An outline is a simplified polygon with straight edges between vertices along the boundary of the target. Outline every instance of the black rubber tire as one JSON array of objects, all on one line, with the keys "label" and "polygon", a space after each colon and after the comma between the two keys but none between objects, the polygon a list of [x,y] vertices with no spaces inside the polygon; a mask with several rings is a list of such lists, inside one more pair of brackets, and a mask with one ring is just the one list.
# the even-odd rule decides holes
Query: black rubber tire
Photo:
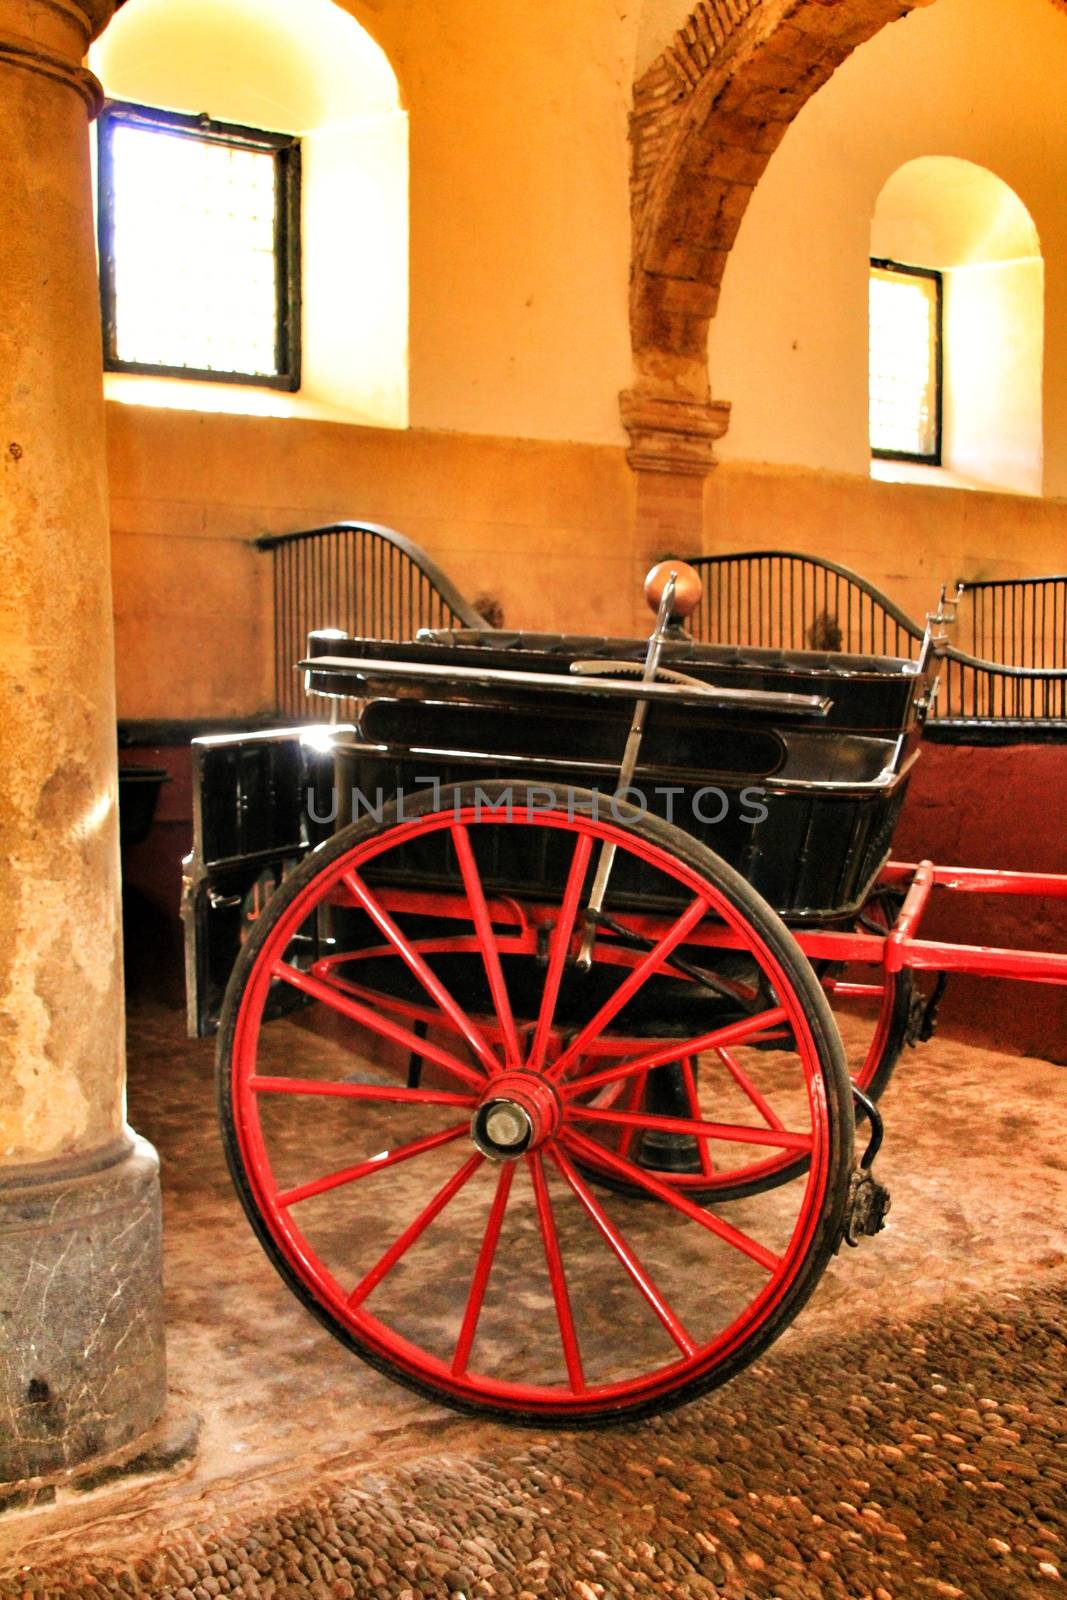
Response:
[{"label": "black rubber tire", "polygon": [[[791,1323],[807,1301],[841,1241],[853,1162],[854,1115],[844,1051],[824,990],[783,921],[731,866],[677,827],[616,800],[612,811],[606,797],[575,789],[557,791],[558,810],[566,813],[568,802],[604,822],[624,820],[633,830],[711,880],[742,914],[766,944],[802,1002],[823,1071],[829,1122],[828,1175],[820,1211],[813,1227],[810,1245],[773,1312],[753,1329],[749,1337],[714,1366],[662,1395],[589,1413],[576,1413],[547,1406],[532,1412],[501,1403],[472,1402],[426,1382],[361,1341],[317,1300],[278,1248],[255,1202],[243,1165],[234,1123],[231,1076],[231,1053],[240,1008],[260,950],[293,899],[322,871],[355,845],[388,829],[396,820],[396,807],[387,807],[381,822],[372,816],[350,825],[310,853],[271,899],[242,950],[227,987],[217,1039],[216,1062],[218,1107],[224,1151],[232,1180],[255,1235],[280,1276],[309,1312],[337,1339],[375,1369],[433,1402],[473,1416],[491,1416],[528,1427],[576,1429],[621,1425],[679,1407],[722,1385],[759,1357]],[[521,805],[529,786],[535,790],[534,810],[547,811],[546,786],[488,781],[403,797],[404,820],[472,803],[477,790],[486,806],[507,789]]]}]

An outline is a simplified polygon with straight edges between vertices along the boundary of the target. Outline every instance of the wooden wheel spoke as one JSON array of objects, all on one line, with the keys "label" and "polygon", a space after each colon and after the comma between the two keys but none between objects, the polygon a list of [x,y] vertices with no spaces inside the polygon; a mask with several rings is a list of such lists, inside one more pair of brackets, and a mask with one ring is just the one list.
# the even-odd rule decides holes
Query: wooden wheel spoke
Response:
[{"label": "wooden wheel spoke", "polygon": [[779,1130],[784,1130],[784,1123],[765,1097],[737,1061],[730,1050],[724,1047],[719,1047],[717,1053],[732,1077],[770,1127]]},{"label": "wooden wheel spoke", "polygon": [[542,1160],[539,1152],[532,1152],[526,1159],[533,1183],[539,1223],[560,1332],[561,1342],[572,1392],[581,1393],[586,1387],[579,1346],[572,1313],[563,1262]]},{"label": "wooden wheel spoke", "polygon": [[[642,1073],[630,1079],[626,1109],[635,1113],[642,1103],[648,1079],[648,1073]],[[633,1125],[626,1125],[621,1128],[617,1152],[624,1157],[628,1155],[637,1130]]]},{"label": "wooden wheel spoke", "polygon": [[[430,1005],[420,1006],[411,1001],[391,996],[367,986],[356,983],[349,977],[342,975],[329,959],[315,963],[308,969],[310,973],[321,978],[337,992],[372,1005],[375,1009],[394,1014],[414,1023],[416,1029],[434,1026],[443,1031],[455,1032],[447,1018],[442,1017],[438,1009]],[[484,1077],[478,1074],[478,1081],[484,1084]]]},{"label": "wooden wheel spoke", "polygon": [[283,960],[276,963],[272,970],[273,975],[325,1004],[347,1018],[400,1045],[407,1051],[420,1054],[479,1092],[484,1088],[485,1076],[463,1063],[450,1052],[418,1036],[373,1008],[342,992],[334,985],[290,965]]},{"label": "wooden wheel spoke", "polygon": [[[686,1056],[681,1063],[686,1098],[691,1118],[696,1121],[702,1120],[694,1062],[692,1058]],[[697,1143],[698,1157],[703,1174],[708,1177],[714,1176],[714,1166],[706,1138],[698,1138]],[[626,1155],[627,1151],[620,1149],[620,1154]]]},{"label": "wooden wheel spoke", "polygon": [[548,966],[545,977],[541,1003],[528,1063],[531,1070],[540,1071],[543,1067],[551,1034],[556,1005],[593,843],[591,836],[581,833],[576,842],[557,922],[553,932]]},{"label": "wooden wheel spoke", "polygon": [[674,1116],[647,1111],[631,1112],[599,1109],[594,1107],[572,1106],[569,1112],[570,1119],[601,1124],[611,1124],[688,1135],[700,1141],[711,1140],[773,1147],[807,1154],[811,1152],[813,1142],[811,1134],[739,1124],[731,1124]]},{"label": "wooden wheel spoke", "polygon": [[417,1139],[395,1149],[384,1151],[353,1166],[339,1170],[280,1193],[276,1196],[278,1204],[287,1207],[378,1172],[448,1143],[462,1136],[469,1128],[469,1123],[463,1122],[443,1131]]},{"label": "wooden wheel spoke", "polygon": [[479,1153],[475,1153],[451,1177],[349,1294],[345,1304],[354,1309],[366,1299],[418,1239],[482,1164],[485,1158]]},{"label": "wooden wheel spoke", "polygon": [[557,1145],[551,1152],[554,1161],[611,1251],[615,1254],[636,1287],[683,1354],[691,1356],[697,1352],[698,1346],[619,1231],[614,1226],[571,1162]]},{"label": "wooden wheel spoke", "polygon": [[468,829],[457,823],[452,829],[452,838],[481,951],[508,1064],[517,1067],[522,1059],[516,1027],[491,919],[481,879],[474,856]]},{"label": "wooden wheel spoke", "polygon": [[473,1275],[463,1320],[452,1360],[451,1371],[455,1376],[465,1373],[476,1335],[477,1327],[501,1231],[515,1170],[515,1164],[507,1161],[501,1168],[484,1235]]},{"label": "wooden wheel spoke", "polygon": [[709,903],[698,895],[667,932],[629,974],[560,1055],[548,1075],[556,1079],[561,1078],[581,1057],[587,1046],[601,1035],[615,1017],[652,976],[663,967],[670,955],[707,913]]},{"label": "wooden wheel spoke", "polygon": [[675,1061],[683,1054],[694,1057],[704,1052],[747,1040],[784,1020],[786,1014],[782,1008],[777,1007],[688,1039],[668,1041],[647,1052],[596,1072],[571,1079],[560,1086],[561,1093],[568,1098],[588,1091],[621,1078],[629,1077]]},{"label": "wooden wheel spoke", "polygon": [[376,1102],[388,1102],[471,1107],[477,1104],[475,1097],[436,1090],[388,1085],[353,1083],[340,1081],[256,1075],[250,1078],[248,1085],[254,1092],[302,1096],[317,1096]]},{"label": "wooden wheel spoke", "polygon": [[703,1209],[674,1190],[631,1161],[620,1157],[571,1129],[564,1137],[564,1142],[577,1155],[595,1164],[605,1165],[616,1174],[650,1193],[731,1245],[769,1272],[774,1272],[781,1266],[781,1258],[725,1220]]},{"label": "wooden wheel spoke", "polygon": [[485,1070],[491,1074],[501,1070],[501,1066],[483,1034],[418,952],[411,941],[353,869],[342,874],[342,881],[354,899],[368,915],[433,1000],[465,1039]]}]

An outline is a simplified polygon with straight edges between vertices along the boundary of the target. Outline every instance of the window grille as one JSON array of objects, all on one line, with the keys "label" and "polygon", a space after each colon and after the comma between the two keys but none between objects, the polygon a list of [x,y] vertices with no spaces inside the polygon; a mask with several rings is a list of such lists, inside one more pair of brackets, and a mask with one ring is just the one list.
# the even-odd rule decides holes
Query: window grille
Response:
[{"label": "window grille", "polygon": [[870,447],[874,457],[907,460],[941,465],[941,362],[942,280],[939,272],[883,260],[871,261],[869,292]]},{"label": "window grille", "polygon": [[105,367],[109,370],[253,384],[295,390],[300,384],[300,147],[294,137],[126,104],[110,103],[99,121],[98,212]]}]

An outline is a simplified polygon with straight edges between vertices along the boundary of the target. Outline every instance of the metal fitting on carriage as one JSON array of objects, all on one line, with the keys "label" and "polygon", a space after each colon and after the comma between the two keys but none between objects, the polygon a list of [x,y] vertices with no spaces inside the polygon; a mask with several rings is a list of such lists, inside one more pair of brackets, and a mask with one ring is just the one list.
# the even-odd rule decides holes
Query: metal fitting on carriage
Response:
[{"label": "metal fitting on carriage", "polygon": [[482,1154],[495,1161],[513,1160],[539,1146],[558,1131],[562,1120],[560,1097],[554,1086],[538,1074],[521,1070],[497,1075],[474,1114],[471,1124],[471,1138]]},{"label": "metal fitting on carriage", "polygon": [[[918,657],[912,669],[916,675],[929,675],[932,664],[944,651],[949,642],[947,628],[956,622],[959,604],[964,590],[963,582],[958,582],[954,592],[950,597],[946,585],[942,585],[937,610],[926,613],[926,625]],[[932,708],[940,686],[939,671],[930,677],[927,692],[917,701],[917,708],[922,716]]]},{"label": "metal fitting on carriage", "polygon": [[912,998],[905,1036],[905,1043],[913,1047],[929,1041],[933,1036],[937,1027],[939,1005],[947,984],[948,973],[939,972],[929,997],[917,990]]},{"label": "metal fitting on carriage", "polygon": [[883,1229],[891,1204],[889,1190],[877,1180],[869,1168],[857,1165],[851,1176],[846,1204],[843,1239],[850,1247],[857,1247],[861,1238],[875,1235]]},{"label": "metal fitting on carriage", "polygon": [[861,1159],[851,1174],[842,1233],[843,1240],[854,1248],[862,1237],[873,1236],[883,1229],[891,1202],[889,1191],[873,1175],[873,1162],[882,1144],[884,1129],[880,1112],[875,1101],[853,1083],[852,1094],[858,1116],[866,1117],[870,1126],[868,1142]]}]

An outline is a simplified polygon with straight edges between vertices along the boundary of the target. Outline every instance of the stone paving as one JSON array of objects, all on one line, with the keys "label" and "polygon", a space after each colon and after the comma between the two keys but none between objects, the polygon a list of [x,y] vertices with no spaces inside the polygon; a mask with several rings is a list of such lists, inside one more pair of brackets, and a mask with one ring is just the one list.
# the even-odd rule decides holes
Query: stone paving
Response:
[{"label": "stone paving", "polygon": [[0,1519],[0,1596],[261,1597],[514,1597],[587,1600],[650,1595],[909,1600],[938,1595],[973,1600],[1054,1595],[1066,1570],[1063,1430],[1065,1113],[1062,1070],[1031,1059],[1008,1059],[941,1039],[905,1060],[884,1101],[889,1137],[882,1171],[895,1192],[891,1229],[877,1241],[837,1258],[799,1321],[758,1365],[695,1407],[610,1434],[528,1434],[452,1416],[393,1386],[347,1355],[293,1301],[256,1248],[229,1189],[211,1124],[210,1049],[182,1042],[176,1014],[151,1010],[131,1017],[131,1118],[163,1151],[171,1393],[205,1417],[200,1459],[172,1477],[128,1483]]},{"label": "stone paving", "polygon": [[0,1580],[3,1599],[114,1594],[170,1600],[280,1600],[287,1595],[390,1600],[508,1596],[528,1600],[600,1600],[657,1593],[707,1600],[944,1597],[948,1600],[1027,1600],[1056,1594],[1067,1567],[1067,1464],[1063,1456],[1065,1283],[994,1304],[992,1300],[961,1303],[952,1317],[877,1326],[767,1359],[711,1400],[622,1434],[574,1435],[456,1458],[432,1455],[394,1470],[309,1482],[303,1495],[266,1515],[230,1514],[220,1505],[208,1520],[123,1554],[44,1564]]}]

